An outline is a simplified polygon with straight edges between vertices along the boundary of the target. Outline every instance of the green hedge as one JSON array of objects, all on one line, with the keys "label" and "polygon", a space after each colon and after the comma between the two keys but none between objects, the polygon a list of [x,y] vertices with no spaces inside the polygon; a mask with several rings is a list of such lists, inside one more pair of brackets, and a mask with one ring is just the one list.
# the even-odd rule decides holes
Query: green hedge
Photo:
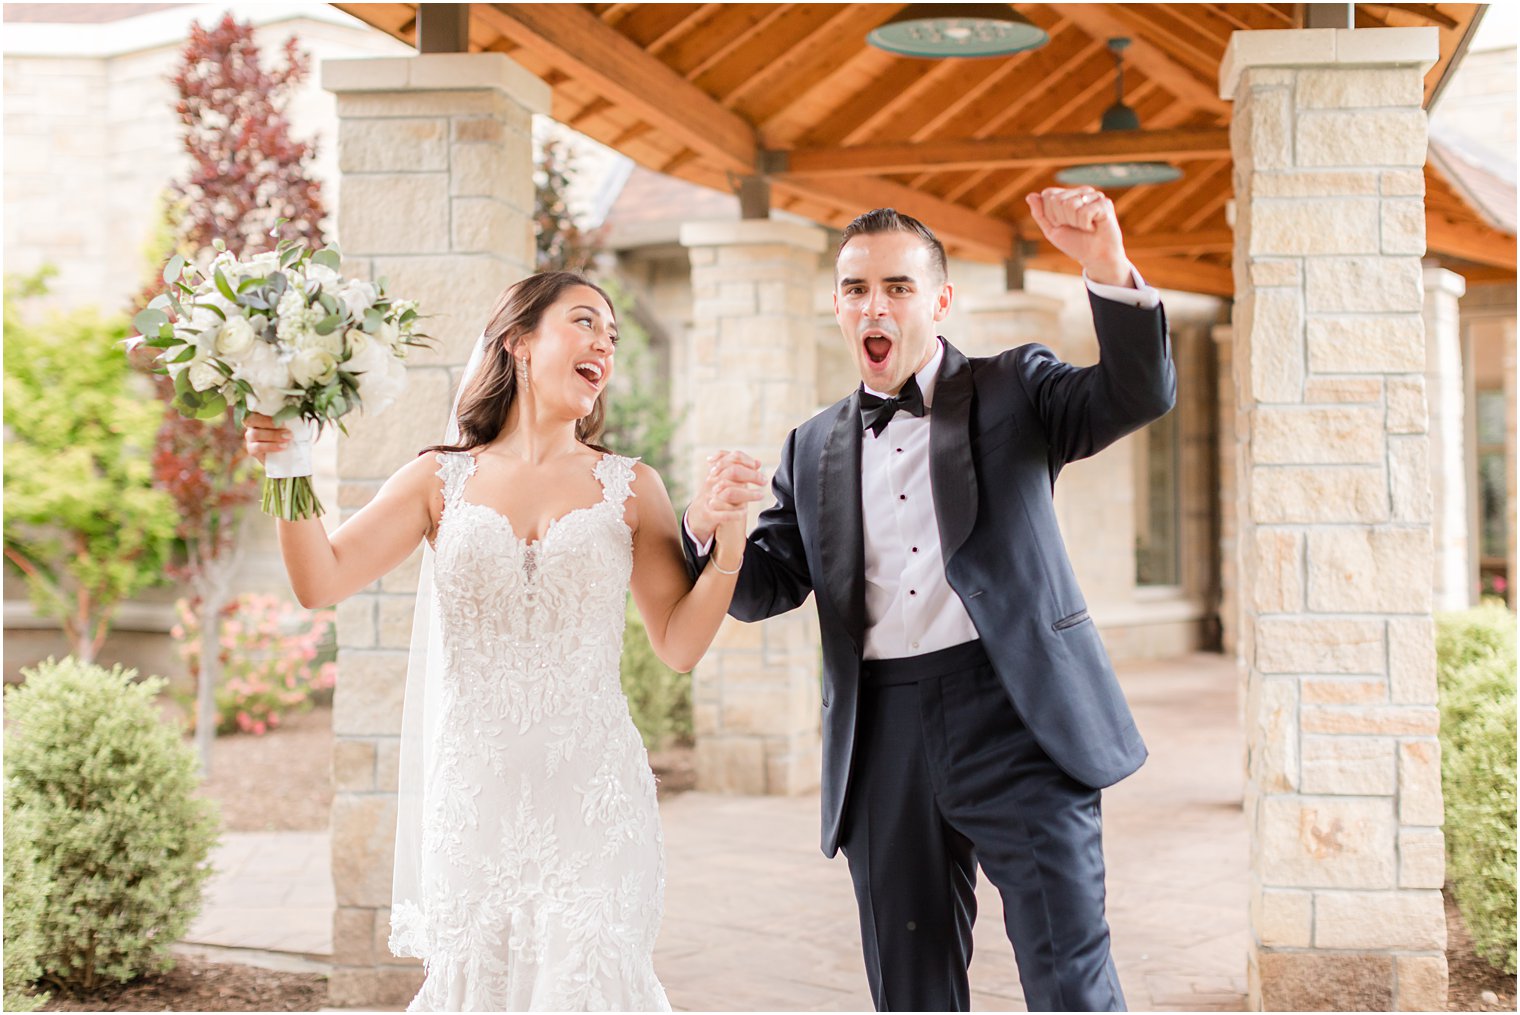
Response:
[{"label": "green hedge", "polygon": [[1492,604],[1467,611],[1443,615],[1438,620],[1437,646],[1441,712],[1442,773],[1449,883],[1481,957],[1510,974],[1516,972],[1516,662],[1516,617],[1504,607]]},{"label": "green hedge", "polygon": [[622,687],[628,699],[632,716],[647,749],[658,750],[676,743],[690,743],[693,734],[690,674],[678,673],[666,666],[655,654],[640,617],[630,601],[627,613],[627,624],[620,666]]}]

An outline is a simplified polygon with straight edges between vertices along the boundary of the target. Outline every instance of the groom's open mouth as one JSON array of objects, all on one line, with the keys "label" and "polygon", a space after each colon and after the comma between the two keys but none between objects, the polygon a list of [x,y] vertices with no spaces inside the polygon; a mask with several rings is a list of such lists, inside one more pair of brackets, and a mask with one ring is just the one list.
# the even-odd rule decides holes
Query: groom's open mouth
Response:
[{"label": "groom's open mouth", "polygon": [[892,348],[892,339],[879,331],[868,331],[863,336],[862,340],[865,353],[868,361],[872,366],[879,367],[885,364],[890,355]]}]

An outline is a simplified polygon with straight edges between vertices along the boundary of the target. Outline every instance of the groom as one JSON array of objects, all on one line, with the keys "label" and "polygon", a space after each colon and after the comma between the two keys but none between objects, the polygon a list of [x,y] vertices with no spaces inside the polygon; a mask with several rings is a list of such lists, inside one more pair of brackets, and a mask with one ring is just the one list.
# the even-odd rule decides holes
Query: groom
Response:
[{"label": "groom", "polygon": [[[752,622],[792,610],[815,591],[824,652],[822,817],[824,854],[844,850],[856,891],[869,985],[878,1010],[968,1010],[976,867],[999,889],[1028,1007],[1035,1010],[1123,1010],[1105,916],[1100,791],[1136,770],[1147,755],[1064,552],[1051,491],[1060,470],[1168,412],[1176,385],[1163,310],[1128,262],[1111,200],[1091,188],[1047,189],[1026,199],[1047,240],[1083,266],[1102,357],[1094,367],[1072,367],[1038,344],[970,360],[935,333],[953,300],[943,247],[923,224],[888,208],[868,212],[847,226],[836,258],[835,314],[860,372],[862,387],[789,434],[773,478],[775,505],[762,513],[748,541],[730,615]],[[694,574],[708,564],[713,507],[724,504],[729,481],[757,478],[753,460],[731,455],[718,459],[686,515],[686,549]]]}]

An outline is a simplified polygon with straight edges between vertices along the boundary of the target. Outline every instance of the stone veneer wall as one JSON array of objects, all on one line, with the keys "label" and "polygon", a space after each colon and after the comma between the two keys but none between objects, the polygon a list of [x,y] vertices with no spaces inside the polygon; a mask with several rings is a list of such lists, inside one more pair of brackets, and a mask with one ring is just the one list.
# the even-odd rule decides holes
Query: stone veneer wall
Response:
[{"label": "stone veneer wall", "polygon": [[[500,291],[531,272],[534,257],[531,116],[549,109],[549,88],[501,54],[440,54],[398,58],[327,62],[322,69],[324,87],[338,95],[341,184],[340,225],[347,273],[387,279],[390,293],[419,300],[434,348],[411,355],[406,395],[382,414],[353,422],[338,451],[339,507],[345,518],[364,506],[388,477],[424,446],[442,439],[454,386]],[[335,794],[332,811],[332,866],[337,905],[328,1003],[342,1007],[406,1005],[422,981],[416,960],[394,960],[388,947],[399,737],[420,548],[404,565],[340,605],[338,614],[339,676],[333,714]]]},{"label": "stone veneer wall", "polygon": [[1247,677],[1247,815],[1252,847],[1250,1003],[1268,1009],[1443,1010],[1446,997],[1445,926],[1441,893],[1444,863],[1432,610],[1432,538],[1421,259],[1425,249],[1422,166],[1427,156],[1422,80],[1437,55],[1436,29],[1236,32],[1221,68],[1221,93],[1235,101],[1232,134],[1237,205],[1235,371],[1239,402],[1241,650]]},{"label": "stone veneer wall", "polygon": [[[694,492],[710,454],[721,449],[742,450],[760,459],[769,480],[786,433],[817,411],[814,285],[825,235],[820,228],[768,220],[687,224],[680,237],[690,256],[694,325],[673,360],[690,408],[681,443],[690,450],[687,492]],[[726,619],[712,647],[692,675],[698,788],[743,793],[794,794],[817,788],[820,776],[819,639],[815,609],[808,603],[788,614],[754,625]]]}]

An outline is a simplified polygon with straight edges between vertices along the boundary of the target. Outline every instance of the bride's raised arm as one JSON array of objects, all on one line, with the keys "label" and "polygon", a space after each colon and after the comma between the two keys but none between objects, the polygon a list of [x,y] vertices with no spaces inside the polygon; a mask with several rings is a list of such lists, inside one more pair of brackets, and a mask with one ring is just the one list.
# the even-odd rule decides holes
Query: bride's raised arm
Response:
[{"label": "bride's raised arm", "polygon": [[[745,506],[764,497],[764,488],[758,481],[726,483],[721,491],[714,491],[727,509],[713,512],[718,524],[712,566],[705,569],[693,585],[685,563],[677,518],[661,478],[651,467],[638,464],[632,486],[637,520],[635,529],[632,592],[654,651],[664,663],[683,673],[692,669],[709,647],[730,604],[744,552],[747,529]],[[758,462],[743,456],[748,472],[758,476]]]},{"label": "bride's raised arm", "polygon": [[[436,458],[424,454],[397,470],[366,505],[329,536],[320,519],[277,520],[277,536],[293,591],[301,605],[310,609],[328,607],[368,586],[402,563],[432,530],[441,506],[441,485]],[[290,431],[275,427],[270,417],[250,413],[246,423],[244,442],[250,454],[262,463],[266,454],[279,449]]]}]

